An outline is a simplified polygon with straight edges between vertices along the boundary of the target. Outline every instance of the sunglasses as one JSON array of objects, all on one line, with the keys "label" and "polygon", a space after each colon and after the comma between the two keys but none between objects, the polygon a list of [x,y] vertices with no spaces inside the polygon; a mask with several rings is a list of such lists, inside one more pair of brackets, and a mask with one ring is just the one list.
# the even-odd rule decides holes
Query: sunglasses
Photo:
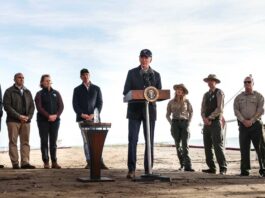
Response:
[{"label": "sunglasses", "polygon": [[244,81],[244,84],[248,84],[252,83],[252,81]]}]

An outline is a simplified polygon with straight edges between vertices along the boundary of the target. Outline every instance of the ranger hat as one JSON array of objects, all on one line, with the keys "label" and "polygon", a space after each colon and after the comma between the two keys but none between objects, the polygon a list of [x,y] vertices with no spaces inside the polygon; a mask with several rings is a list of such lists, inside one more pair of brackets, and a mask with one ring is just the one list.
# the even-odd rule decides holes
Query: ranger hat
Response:
[{"label": "ranger hat", "polygon": [[217,82],[215,83],[220,83],[221,82],[217,77],[215,74],[209,74],[208,77],[203,79],[206,83],[207,82],[210,80],[213,80]]},{"label": "ranger hat", "polygon": [[175,90],[179,88],[181,88],[186,96],[188,94],[188,90],[185,86],[184,84],[177,84],[173,86],[174,91]]}]

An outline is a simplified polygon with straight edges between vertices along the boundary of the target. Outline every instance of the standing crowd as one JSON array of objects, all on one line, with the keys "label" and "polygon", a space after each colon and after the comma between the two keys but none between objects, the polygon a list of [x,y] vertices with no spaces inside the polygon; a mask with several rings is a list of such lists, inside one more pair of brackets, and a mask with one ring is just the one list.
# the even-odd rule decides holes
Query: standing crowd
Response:
[{"label": "standing crowd", "polygon": [[[9,143],[9,154],[13,169],[33,169],[36,167],[30,163],[30,147],[29,142],[31,121],[36,107],[37,111],[37,125],[39,130],[40,142],[43,165],[44,169],[53,168],[59,169],[62,167],[58,163],[56,154],[58,133],[60,125],[60,117],[64,108],[64,104],[60,93],[51,86],[51,78],[48,74],[42,75],[40,82],[41,90],[37,92],[34,101],[30,91],[24,85],[24,77],[22,73],[18,73],[14,75],[14,84],[4,92],[2,101],[2,94],[0,86],[0,118],[3,114],[2,106],[6,112],[7,116],[6,122],[8,131]],[[240,173],[241,176],[249,176],[251,167],[250,164],[250,150],[252,142],[256,151],[260,167],[259,172],[262,177],[265,177],[265,146],[263,125],[261,118],[264,112],[264,97],[258,92],[253,89],[254,81],[252,77],[248,76],[243,81],[245,90],[236,97],[234,101],[234,112],[238,122],[239,130],[239,137],[241,158]],[[216,86],[221,82],[214,73],[203,79],[208,84],[209,90],[203,95],[201,109],[201,115],[203,122],[203,138],[207,167],[209,168],[201,171],[210,174],[216,174],[217,168],[214,159],[215,154],[221,176],[227,173],[227,163],[224,151],[223,123],[224,97],[224,92]],[[187,98],[189,92],[184,84],[177,84],[173,86],[175,94],[174,98],[168,102],[166,117],[171,127],[171,134],[175,142],[176,150],[180,165],[179,170],[194,172],[192,165],[192,161],[189,155],[189,141],[190,135],[189,126],[191,122],[193,114],[193,106]],[[78,124],[83,121],[89,121],[93,122],[95,111],[101,112],[103,104],[101,89],[90,81],[90,74],[87,69],[83,69],[79,72],[82,83],[74,89],[72,103]],[[145,107],[143,102],[130,102],[127,109],[128,129],[128,159],[127,164],[128,168],[127,179],[133,179],[135,175],[137,156],[137,145],[140,128],[142,123],[145,140],[147,139],[147,127]],[[152,61],[152,51],[145,49],[140,52],[139,60],[140,65],[132,69],[128,72],[123,91],[123,95],[127,95],[130,90],[143,90],[149,86],[153,86],[158,89],[162,89],[161,77],[159,73],[149,66]],[[154,156],[154,135],[156,119],[157,115],[155,102],[149,102],[150,124],[151,156],[151,166],[153,166]],[[84,132],[79,124],[83,140],[85,157],[87,162],[85,168],[90,168],[90,160],[89,144],[86,140]],[[145,174],[149,173],[147,157],[147,148],[145,148],[144,163]],[[101,169],[109,169],[101,158]],[[20,144],[20,160],[19,158],[17,142],[19,137]],[[1,164],[0,168],[5,168]]]}]

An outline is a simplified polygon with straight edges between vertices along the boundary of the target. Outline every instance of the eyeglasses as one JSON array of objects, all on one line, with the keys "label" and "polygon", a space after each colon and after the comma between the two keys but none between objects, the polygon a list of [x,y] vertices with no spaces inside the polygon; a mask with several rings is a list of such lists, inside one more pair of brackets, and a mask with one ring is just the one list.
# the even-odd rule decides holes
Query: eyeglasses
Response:
[{"label": "eyeglasses", "polygon": [[244,81],[244,84],[248,84],[252,83],[252,81]]}]

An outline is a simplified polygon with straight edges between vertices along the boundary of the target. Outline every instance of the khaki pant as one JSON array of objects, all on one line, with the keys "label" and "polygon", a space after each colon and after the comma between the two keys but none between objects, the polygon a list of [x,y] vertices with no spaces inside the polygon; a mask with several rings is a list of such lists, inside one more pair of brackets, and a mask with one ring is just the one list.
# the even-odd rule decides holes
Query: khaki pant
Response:
[{"label": "khaki pant", "polygon": [[8,129],[9,141],[9,154],[12,164],[12,165],[17,164],[19,164],[19,159],[17,145],[17,141],[19,135],[20,138],[20,149],[21,161],[21,165],[24,165],[29,163],[29,159],[30,147],[29,142],[30,128],[30,124],[28,123],[23,123],[12,122],[8,122],[7,125]]}]

